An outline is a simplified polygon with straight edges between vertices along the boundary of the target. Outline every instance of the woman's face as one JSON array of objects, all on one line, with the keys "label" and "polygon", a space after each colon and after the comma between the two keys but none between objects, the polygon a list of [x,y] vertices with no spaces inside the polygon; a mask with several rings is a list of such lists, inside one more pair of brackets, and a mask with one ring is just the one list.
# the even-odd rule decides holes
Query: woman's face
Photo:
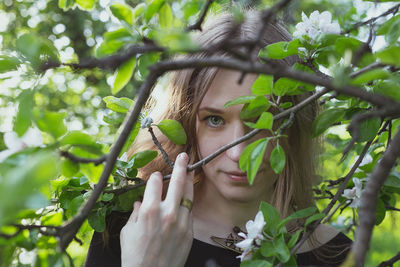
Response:
[{"label": "woman's face", "polygon": [[[219,148],[235,140],[244,135],[250,130],[243,122],[240,118],[240,112],[243,105],[236,105],[224,108],[225,103],[238,97],[251,94],[251,87],[257,76],[253,74],[247,74],[241,84],[236,83],[242,73],[235,71],[222,69],[217,72],[216,76],[204,97],[200,105],[197,113],[196,126],[196,132],[197,144],[200,158],[203,158],[214,152]],[[262,133],[243,143],[241,143],[229,149],[207,164],[203,168],[204,174],[203,185],[208,191],[211,190],[213,194],[217,194],[228,200],[243,202],[250,202],[262,200],[269,201],[273,190],[273,184],[277,177],[266,163],[261,166],[252,186],[249,185],[246,174],[242,172],[239,167],[239,159],[243,150],[247,145],[261,137],[266,136],[266,133]],[[271,146],[268,146],[265,156],[269,157]]]}]

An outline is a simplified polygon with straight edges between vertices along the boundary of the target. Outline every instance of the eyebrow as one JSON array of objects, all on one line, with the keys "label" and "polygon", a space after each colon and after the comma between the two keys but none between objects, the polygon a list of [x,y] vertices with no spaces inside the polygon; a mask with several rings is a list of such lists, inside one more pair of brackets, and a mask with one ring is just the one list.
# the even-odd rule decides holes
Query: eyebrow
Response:
[{"label": "eyebrow", "polygon": [[212,113],[221,114],[225,113],[224,112],[223,110],[210,107],[205,107],[201,108],[197,111],[199,112],[204,110],[208,111]]}]

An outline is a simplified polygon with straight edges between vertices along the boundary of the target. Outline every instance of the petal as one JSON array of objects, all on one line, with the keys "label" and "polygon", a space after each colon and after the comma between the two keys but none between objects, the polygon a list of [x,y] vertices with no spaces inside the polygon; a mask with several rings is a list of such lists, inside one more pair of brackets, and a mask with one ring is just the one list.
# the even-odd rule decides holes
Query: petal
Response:
[{"label": "petal", "polygon": [[10,149],[6,149],[8,150],[1,151],[0,154],[0,162],[4,161],[7,158],[15,152],[17,152]]},{"label": "petal", "polygon": [[247,238],[249,239],[246,239],[235,244],[235,246],[241,248],[245,250],[250,249],[252,247],[253,239]]},{"label": "petal", "polygon": [[37,128],[29,128],[28,130],[21,139],[27,146],[39,146],[43,145],[43,141],[41,133]]},{"label": "petal", "polygon": [[243,237],[245,240],[247,237],[247,235],[242,232],[238,233],[238,236]]},{"label": "petal", "polygon": [[309,20],[305,13],[303,11],[302,13],[302,21],[305,22]]},{"label": "petal", "polygon": [[8,148],[13,150],[16,151],[22,150],[24,147],[24,145],[21,139],[19,137],[18,139],[17,133],[13,132],[8,132],[4,134],[4,142],[5,144]]},{"label": "petal", "polygon": [[315,10],[317,11],[313,11],[310,15],[309,20],[313,23],[319,23],[320,21],[320,15],[319,11]]},{"label": "petal", "polygon": [[323,21],[325,23],[330,23],[332,19],[332,16],[330,12],[329,11],[325,11],[321,13],[320,16],[320,21]]}]

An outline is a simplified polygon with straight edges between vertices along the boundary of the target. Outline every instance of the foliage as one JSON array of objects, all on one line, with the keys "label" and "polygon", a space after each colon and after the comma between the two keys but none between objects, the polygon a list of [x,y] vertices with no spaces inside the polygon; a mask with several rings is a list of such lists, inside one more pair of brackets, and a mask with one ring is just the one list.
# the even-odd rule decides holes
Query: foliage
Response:
[{"label": "foliage", "polygon": [[[24,1],[3,0],[0,6],[0,41],[0,150],[4,158],[0,158],[0,266],[72,266],[71,261],[80,266],[83,258],[72,250],[78,243],[75,239],[66,251],[73,256],[57,251],[59,229],[75,217],[94,191],[106,166],[106,162],[124,129],[126,118],[132,112],[140,86],[144,84],[155,63],[178,54],[188,54],[199,48],[186,28],[197,21],[205,1],[196,0],[98,1],[94,0]],[[371,18],[370,9],[376,9],[375,17],[399,3],[373,3],[357,1],[356,8],[351,1],[308,1],[294,1],[288,6],[282,19],[294,33],[295,21],[301,21],[301,11],[308,15],[314,10],[330,11],[341,26],[341,34],[326,33],[310,38],[303,35],[291,41],[271,44],[260,51],[259,58],[264,64],[296,54],[304,64],[295,64],[291,71],[307,75],[321,76],[321,71],[332,76],[333,87],[338,90],[347,86],[361,90],[359,95],[341,91],[331,92],[320,97],[322,111],[314,122],[311,130],[315,139],[324,136],[326,142],[322,156],[321,183],[314,187],[318,206],[324,209],[342,184],[335,181],[346,175],[362,152],[364,147],[371,142],[362,161],[351,177],[359,178],[365,188],[400,126],[398,110],[391,113],[372,113],[398,106],[400,99],[399,71],[400,53],[400,16],[397,9],[374,21],[372,32],[377,40],[367,49],[363,48],[368,39],[368,24],[357,24]],[[252,86],[252,95],[244,96],[226,103],[225,107],[242,104],[241,117],[249,128],[268,132],[268,137],[256,140],[244,149],[239,163],[241,170],[246,171],[251,185],[264,158],[268,157],[272,170],[278,174],[282,172],[288,157],[278,140],[285,138],[283,126],[274,127],[276,110],[283,112],[295,106],[286,97],[322,89],[310,80],[264,73],[259,76]],[[138,171],[158,155],[157,151],[140,151],[125,160],[122,156],[134,141],[140,127],[140,119],[132,125],[126,142],[122,145],[108,181],[76,236],[84,241],[86,246],[92,230],[105,231],[105,218],[113,211],[130,211],[133,203],[143,195],[143,186],[122,193],[118,190],[143,182],[137,176]],[[321,213],[310,210],[293,214],[282,220],[272,206],[264,202],[260,208],[267,223],[264,229],[267,239],[254,254],[252,262],[243,261],[243,266],[294,261],[289,252],[298,240],[300,231],[290,236],[284,226],[289,220],[311,216],[305,222],[305,228],[314,221],[322,219]],[[394,165],[378,194],[375,225],[387,225],[397,204],[400,191],[399,165]],[[360,209],[350,207],[352,200],[340,194],[337,208],[330,218],[332,225],[352,233],[357,225]],[[154,125],[176,145],[186,144],[187,137],[179,121],[165,120]],[[28,144],[24,138],[31,128],[39,130],[43,139],[41,144]],[[5,132],[15,131],[22,148],[9,147]],[[162,48],[139,53],[129,54],[133,46],[150,44]],[[210,11],[219,12],[229,1],[221,0],[212,2]],[[91,63],[104,60],[100,68],[91,67],[81,68],[74,63]],[[259,9],[264,9],[277,2],[264,0],[253,4]],[[109,56],[126,55],[124,59],[111,64]],[[379,258],[374,253],[374,264],[388,258]],[[354,186],[351,179],[345,187],[350,191]],[[379,104],[380,98],[390,102],[386,105]],[[372,98],[363,97],[363,92],[373,94]],[[337,218],[344,218],[345,223],[338,224]]]}]

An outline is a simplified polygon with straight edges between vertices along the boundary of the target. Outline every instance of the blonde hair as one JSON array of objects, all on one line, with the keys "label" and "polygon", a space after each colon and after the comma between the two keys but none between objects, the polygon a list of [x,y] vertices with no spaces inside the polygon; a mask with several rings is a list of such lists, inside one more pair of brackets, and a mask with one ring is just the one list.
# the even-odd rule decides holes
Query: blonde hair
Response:
[{"label": "blonde hair", "polygon": [[[286,153],[286,165],[276,182],[271,204],[275,206],[280,213],[282,217],[286,217],[290,212],[313,205],[312,192],[312,186],[315,175],[315,162],[314,153],[315,143],[311,137],[311,125],[316,115],[316,104],[314,103],[296,113],[293,124],[284,132],[289,137],[279,141]],[[150,98],[145,106],[145,110],[150,112],[149,116],[153,118],[156,123],[164,119],[173,119],[179,121],[186,131],[188,138],[186,145],[180,146],[175,145],[164,136],[158,132],[157,137],[172,160],[181,152],[186,151],[189,155],[192,162],[197,162],[199,158],[196,144],[196,115],[199,105],[219,69],[212,67],[199,69],[186,69],[173,72],[166,87],[167,99],[162,99],[168,103],[161,111],[154,98]],[[220,14],[209,19],[203,30],[197,37],[198,43],[205,47],[216,46],[227,40],[240,40],[247,41],[256,39],[261,25],[261,19],[258,12],[252,11],[246,11],[243,23],[238,24],[233,16],[227,13]],[[271,22],[267,24],[261,40],[262,45],[258,49],[272,43],[291,40],[289,33],[280,25],[276,22]],[[139,172],[139,176],[147,179],[151,173],[157,170],[165,175],[171,172],[170,168],[160,155]],[[129,155],[147,149],[157,150],[149,133],[141,131],[128,153]],[[186,56],[182,58],[205,58],[211,55],[215,56],[228,57],[227,53],[219,52],[207,52]],[[295,105],[311,93],[285,97]],[[297,57],[288,57],[275,63],[290,66],[296,62]],[[196,175],[196,180],[201,179],[202,170],[197,170]]]}]

